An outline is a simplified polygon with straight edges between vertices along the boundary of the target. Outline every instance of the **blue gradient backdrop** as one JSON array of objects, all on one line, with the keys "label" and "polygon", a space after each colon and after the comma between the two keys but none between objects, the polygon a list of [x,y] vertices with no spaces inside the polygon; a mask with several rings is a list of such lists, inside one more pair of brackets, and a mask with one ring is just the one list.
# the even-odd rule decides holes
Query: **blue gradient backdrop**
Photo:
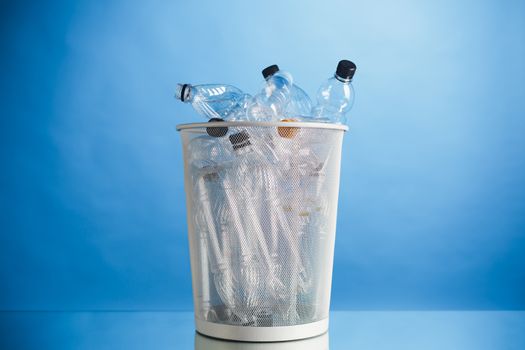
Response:
[{"label": "blue gradient backdrop", "polygon": [[318,1],[306,2],[257,1],[95,1],[21,1],[1,4],[1,62],[0,284],[0,309],[192,309],[180,142],[174,124],[197,120],[188,106],[176,102],[172,96],[176,82],[226,82],[253,92],[261,85],[260,69],[273,62],[292,72],[298,83],[312,95],[321,81],[331,75],[339,58],[350,58],[359,65],[355,81],[357,100],[351,116],[351,130],[345,139],[332,300],[333,309],[519,309],[525,307],[525,9],[524,1]]}]

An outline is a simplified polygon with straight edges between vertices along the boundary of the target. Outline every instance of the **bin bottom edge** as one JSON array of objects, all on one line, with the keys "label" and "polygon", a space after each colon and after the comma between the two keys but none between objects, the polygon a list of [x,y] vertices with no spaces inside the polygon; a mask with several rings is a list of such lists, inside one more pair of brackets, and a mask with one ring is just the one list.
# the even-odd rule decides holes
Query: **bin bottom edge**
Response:
[{"label": "bin bottom edge", "polygon": [[195,324],[197,332],[210,337],[229,340],[252,342],[268,342],[287,341],[303,339],[314,337],[322,334],[328,331],[328,317],[319,321],[303,324],[291,326],[271,327],[255,327],[237,326],[221,324],[195,319]]}]

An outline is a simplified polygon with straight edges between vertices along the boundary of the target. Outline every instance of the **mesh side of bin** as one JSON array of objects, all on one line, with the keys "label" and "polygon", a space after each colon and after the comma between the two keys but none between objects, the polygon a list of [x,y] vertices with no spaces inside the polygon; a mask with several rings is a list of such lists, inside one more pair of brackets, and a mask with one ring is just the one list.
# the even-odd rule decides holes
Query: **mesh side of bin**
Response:
[{"label": "mesh side of bin", "polygon": [[204,127],[181,130],[185,163],[185,178],[195,311],[197,319],[223,324],[258,327],[289,326],[313,322],[328,317],[337,206],[341,149],[343,131],[330,129],[257,126],[231,126],[224,137],[210,137]]}]

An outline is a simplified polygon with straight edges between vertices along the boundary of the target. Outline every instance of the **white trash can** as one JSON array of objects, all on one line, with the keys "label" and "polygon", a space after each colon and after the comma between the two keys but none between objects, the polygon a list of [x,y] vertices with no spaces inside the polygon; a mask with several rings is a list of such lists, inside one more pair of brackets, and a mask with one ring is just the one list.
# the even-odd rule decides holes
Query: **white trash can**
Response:
[{"label": "white trash can", "polygon": [[233,340],[264,342],[292,340],[313,337],[327,332],[336,223],[342,141],[346,126],[320,123],[278,122],[212,122],[177,125],[183,144],[188,225],[196,328],[198,332],[213,337]]}]

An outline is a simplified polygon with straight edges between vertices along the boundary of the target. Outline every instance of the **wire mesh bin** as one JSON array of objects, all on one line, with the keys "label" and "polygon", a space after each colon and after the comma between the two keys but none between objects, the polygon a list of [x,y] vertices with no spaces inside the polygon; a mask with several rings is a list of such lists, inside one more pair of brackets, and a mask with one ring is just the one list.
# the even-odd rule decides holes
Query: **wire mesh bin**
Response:
[{"label": "wire mesh bin", "polygon": [[253,122],[215,122],[178,125],[183,144],[188,222],[196,327],[200,333],[218,338],[248,341],[280,341],[312,337],[327,331],[338,197],[341,149],[345,126],[317,123],[277,122],[273,123]]}]

